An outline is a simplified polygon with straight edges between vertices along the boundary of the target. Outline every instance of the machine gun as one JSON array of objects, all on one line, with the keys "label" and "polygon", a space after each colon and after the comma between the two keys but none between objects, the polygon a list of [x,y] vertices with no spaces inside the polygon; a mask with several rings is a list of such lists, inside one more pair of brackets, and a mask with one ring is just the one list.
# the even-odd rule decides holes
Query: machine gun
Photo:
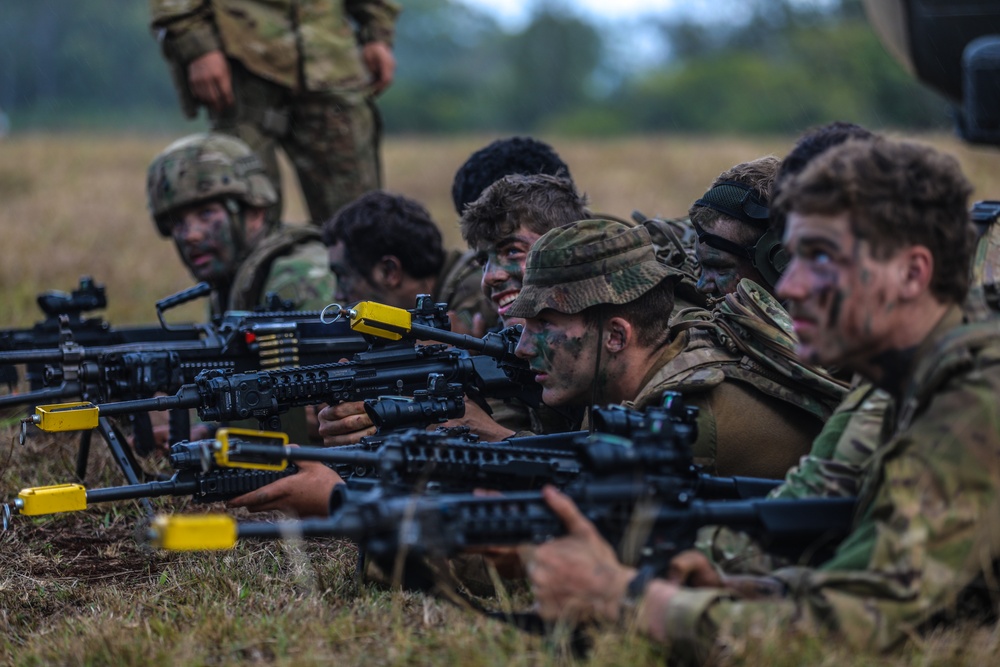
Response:
[{"label": "machine gun", "polygon": [[96,503],[136,499],[144,501],[148,510],[153,511],[147,499],[165,496],[191,496],[194,502],[200,504],[229,500],[297,472],[295,465],[246,464],[240,467],[224,467],[215,464],[211,457],[204,454],[215,449],[224,450],[242,445],[285,446],[289,440],[284,433],[259,432],[243,429],[219,429],[213,439],[200,441],[176,443],[171,449],[170,461],[175,473],[168,479],[108,488],[89,489],[75,483],[23,489],[12,503],[0,507],[4,531],[8,527],[12,513],[19,513],[26,516],[35,516],[84,510]]},{"label": "machine gun", "polygon": [[[564,528],[538,491],[522,491],[487,497],[464,494],[354,497],[340,490],[343,496],[330,518],[274,522],[239,522],[228,516],[196,515],[159,517],[149,536],[155,546],[172,550],[224,549],[233,547],[237,539],[279,539],[291,537],[333,537],[353,540],[376,559],[393,559],[402,552],[419,556],[450,556],[471,547],[539,542],[564,534]],[[610,543],[618,545],[627,563],[638,564],[652,558],[665,563],[677,552],[692,547],[697,529],[709,525],[723,525],[755,535],[771,552],[797,558],[815,552],[818,544],[846,536],[852,523],[856,502],[854,498],[770,499],[731,501],[684,500],[688,496],[643,480],[641,476],[634,481],[596,481],[569,493],[580,509]],[[219,530],[200,532],[201,521],[209,521]],[[644,536],[629,535],[630,530],[640,530]]]},{"label": "machine gun", "polygon": [[[691,447],[696,438],[696,408],[684,405],[681,395],[669,392],[662,407],[652,407],[643,412],[619,408],[594,408],[591,415],[599,415],[597,422],[608,427],[606,431],[565,433],[560,440],[548,439],[541,445],[535,437],[509,439],[498,442],[481,442],[462,427],[431,432],[415,429],[389,434],[354,447],[302,448],[243,442],[222,451],[220,443],[205,442],[216,449],[202,454],[225,466],[280,464],[286,461],[318,461],[334,467],[347,479],[378,477],[377,484],[385,494],[410,493],[420,488],[443,492],[467,492],[478,487],[500,490],[536,489],[548,483],[565,489],[617,473],[640,470],[646,474],[689,485],[689,494],[719,499],[762,496],[779,482],[749,478],[717,478],[702,474],[692,462]],[[622,424],[631,424],[625,434]]]},{"label": "machine gun", "polygon": [[[77,397],[85,401],[137,400],[153,396],[157,393],[172,393],[195,378],[205,368],[236,370],[240,371],[318,362],[341,357],[369,347],[369,339],[350,330],[348,323],[326,323],[319,312],[301,311],[259,312],[229,312],[214,323],[181,328],[182,338],[174,340],[178,329],[165,323],[163,312],[201,295],[205,288],[198,286],[157,302],[157,311],[162,327],[155,330],[163,335],[158,341],[151,330],[146,332],[147,339],[114,345],[87,347],[66,336],[56,347],[0,352],[0,364],[28,363],[43,369],[34,375],[38,388],[28,392],[0,397],[0,407],[25,404],[36,405],[44,401]],[[109,422],[100,420],[96,425],[129,482],[138,484],[141,469],[128,447],[124,447],[122,433]],[[153,448],[152,428],[145,412],[131,415],[136,433],[136,452],[148,454]],[[186,410],[171,413],[171,441],[176,442],[188,438],[190,429]],[[77,461],[77,475],[80,480],[85,477],[91,437],[89,428],[82,434]],[[193,330],[198,331],[198,338],[187,336]]]},{"label": "machine gun", "polygon": [[437,373],[447,382],[461,384],[468,395],[494,397],[523,396],[532,401],[540,397],[540,389],[531,376],[525,363],[512,355],[519,332],[510,329],[479,338],[441,332],[483,354],[474,355],[442,344],[422,345],[405,342],[355,354],[350,361],[292,368],[241,373],[226,369],[209,369],[196,374],[193,383],[182,385],[175,395],[95,405],[87,402],[42,406],[25,423],[33,423],[47,431],[87,430],[97,427],[101,418],[159,410],[196,409],[203,421],[229,421],[256,418],[264,430],[280,430],[280,415],[291,408],[325,402],[354,401],[389,395],[407,396],[426,388],[429,375]]},{"label": "machine gun", "polygon": [[[35,300],[46,317],[29,328],[0,330],[0,353],[59,349],[71,343],[88,346],[100,346],[160,342],[197,341],[204,335],[201,327],[193,326],[173,327],[168,330],[158,327],[114,327],[104,319],[96,317],[83,317],[84,313],[104,309],[107,305],[105,286],[96,283],[91,276],[82,276],[78,288],[69,293],[53,290],[40,293]],[[8,384],[12,391],[19,381],[17,370],[11,363],[28,363],[25,376],[31,390],[36,390],[44,386],[44,367],[26,356],[24,359],[0,362],[0,383]],[[207,293],[208,285],[202,284],[201,292]]]}]

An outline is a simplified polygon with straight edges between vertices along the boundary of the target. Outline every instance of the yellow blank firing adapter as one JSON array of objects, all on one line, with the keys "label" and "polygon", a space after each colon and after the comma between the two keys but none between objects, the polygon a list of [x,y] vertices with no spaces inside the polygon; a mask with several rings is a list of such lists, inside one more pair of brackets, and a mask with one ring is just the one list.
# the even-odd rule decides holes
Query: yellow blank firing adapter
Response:
[{"label": "yellow blank firing adapter", "polygon": [[87,506],[86,489],[83,485],[69,483],[58,485],[23,489],[19,494],[15,504],[20,514],[28,516],[34,516],[70,512],[84,510]]},{"label": "yellow blank firing adapter", "polygon": [[148,537],[152,546],[171,551],[222,550],[234,547],[237,539],[237,522],[232,517],[222,514],[203,514],[199,515],[159,515],[151,522]]},{"label": "yellow blank firing adapter", "polygon": [[225,428],[217,430],[214,456],[214,460],[219,467],[229,467],[279,471],[284,470],[288,464],[287,459],[283,458],[276,461],[272,458],[250,454],[240,448],[242,444],[267,445],[277,448],[286,446],[289,440],[288,435],[281,432],[260,431],[237,428]]},{"label": "yellow blank firing adapter", "polygon": [[369,301],[359,303],[351,310],[350,319],[350,325],[352,330],[392,340],[400,340],[402,335],[410,332],[412,323],[412,316],[407,310]]},{"label": "yellow blank firing adapter", "polygon": [[42,430],[48,432],[62,432],[94,429],[98,426],[99,410],[94,404],[85,401],[37,406],[31,420],[35,424]]}]

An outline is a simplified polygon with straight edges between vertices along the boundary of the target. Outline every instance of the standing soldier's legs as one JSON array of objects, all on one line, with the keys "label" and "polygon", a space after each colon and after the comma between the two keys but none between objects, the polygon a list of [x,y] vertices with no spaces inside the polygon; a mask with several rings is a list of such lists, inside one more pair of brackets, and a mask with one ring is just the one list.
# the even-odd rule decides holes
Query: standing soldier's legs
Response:
[{"label": "standing soldier's legs", "polygon": [[379,134],[377,112],[374,107],[360,100],[355,105],[331,95],[299,95],[292,109],[289,132],[282,144],[296,171],[313,224],[320,225],[331,217],[340,208],[366,192],[379,188],[381,183],[379,160]]},{"label": "standing soldier's legs", "polygon": [[221,116],[212,118],[212,130],[235,136],[245,142],[261,159],[267,175],[274,186],[278,196],[278,202],[267,210],[268,221],[281,221],[283,200],[279,165],[277,157],[277,148],[283,136],[288,133],[288,106],[289,90],[252,74],[236,61],[230,60],[235,106]]}]

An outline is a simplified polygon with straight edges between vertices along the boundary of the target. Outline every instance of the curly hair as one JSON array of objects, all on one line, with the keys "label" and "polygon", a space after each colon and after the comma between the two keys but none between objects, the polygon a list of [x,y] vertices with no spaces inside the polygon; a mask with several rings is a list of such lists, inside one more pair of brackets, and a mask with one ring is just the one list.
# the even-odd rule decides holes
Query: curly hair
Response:
[{"label": "curly hair", "polygon": [[461,217],[466,206],[480,197],[484,190],[502,177],[517,174],[527,175],[546,174],[572,180],[568,167],[550,145],[530,137],[516,136],[497,140],[473,153],[455,174],[451,191],[455,210]]},{"label": "curly hair", "polygon": [[[869,241],[876,256],[887,257],[906,246],[921,245],[931,252],[935,262],[929,290],[941,302],[962,302],[969,288],[969,269],[975,243],[975,231],[968,214],[968,201],[972,188],[955,158],[924,145],[875,137],[868,140],[851,140],[827,150],[806,165],[801,173],[786,180],[774,205],[781,213],[782,222],[789,213],[829,215],[848,214],[854,235]],[[783,221],[777,228],[784,231]]]},{"label": "curly hair", "polygon": [[[765,204],[770,200],[770,192],[778,171],[779,161],[775,156],[765,156],[754,160],[738,164],[720,174],[714,180],[709,189],[727,181],[739,183],[745,186]],[[726,214],[707,206],[693,204],[689,210],[689,218],[695,223],[704,228],[710,228],[719,218],[728,217]],[[735,239],[738,244],[751,244],[762,236],[766,229],[751,226],[747,224],[741,224],[741,238]]]},{"label": "curly hair", "polygon": [[415,279],[439,275],[445,260],[441,233],[428,212],[420,203],[406,197],[381,191],[371,191],[338,210],[336,214],[322,226],[322,240],[328,247],[343,241],[352,265],[365,276],[370,278],[372,269],[381,258],[388,254],[399,258],[403,270]]},{"label": "curly hair", "polygon": [[512,175],[503,177],[488,187],[479,198],[467,206],[460,223],[463,238],[471,248],[481,249],[512,233],[520,225],[540,235],[554,228],[591,217],[587,207],[586,196],[578,193],[572,181],[549,175],[536,174],[532,175]]},{"label": "curly hair", "polygon": [[[835,121],[825,125],[810,129],[800,136],[791,150],[781,162],[771,192],[771,201],[775,200],[782,189],[783,183],[787,178],[801,173],[810,161],[831,147],[839,145],[851,139],[867,140],[876,137],[874,133],[857,124],[843,121]],[[780,212],[771,206],[771,226],[784,224],[784,220],[779,220]]]}]

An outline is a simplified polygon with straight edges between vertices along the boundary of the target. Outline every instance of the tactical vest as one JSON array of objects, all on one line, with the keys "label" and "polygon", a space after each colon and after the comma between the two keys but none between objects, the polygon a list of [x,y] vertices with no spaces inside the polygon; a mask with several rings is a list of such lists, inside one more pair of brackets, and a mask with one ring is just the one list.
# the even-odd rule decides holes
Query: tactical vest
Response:
[{"label": "tactical vest", "polygon": [[248,257],[242,262],[234,279],[229,298],[228,310],[251,310],[260,304],[263,296],[262,291],[267,281],[272,263],[278,258],[288,254],[298,245],[321,240],[320,230],[312,226],[281,227],[278,231],[263,238],[252,250]]},{"label": "tactical vest", "polygon": [[685,347],[655,374],[635,403],[639,404],[667,390],[694,392],[710,390],[728,378],[746,383],[765,394],[796,406],[824,421],[828,419],[847,391],[848,385],[833,378],[825,370],[804,364],[796,358],[794,333],[788,313],[762,287],[747,279],[742,279],[736,292],[719,301],[711,312],[693,309],[680,315],[674,331],[688,336]]}]

